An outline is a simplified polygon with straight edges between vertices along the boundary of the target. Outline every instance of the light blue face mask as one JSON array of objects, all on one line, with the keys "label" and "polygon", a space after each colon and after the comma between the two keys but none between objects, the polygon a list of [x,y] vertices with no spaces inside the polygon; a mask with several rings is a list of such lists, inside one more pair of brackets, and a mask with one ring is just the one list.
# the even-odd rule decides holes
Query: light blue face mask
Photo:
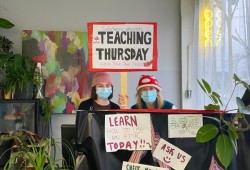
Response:
[{"label": "light blue face mask", "polygon": [[155,90],[151,90],[153,91],[146,91],[141,93],[141,98],[142,98],[144,102],[148,103],[152,103],[155,102],[156,98],[157,98],[157,94]]},{"label": "light blue face mask", "polygon": [[99,98],[104,99],[108,99],[108,98],[111,94],[112,93],[112,89],[110,88],[96,88],[96,93]]}]

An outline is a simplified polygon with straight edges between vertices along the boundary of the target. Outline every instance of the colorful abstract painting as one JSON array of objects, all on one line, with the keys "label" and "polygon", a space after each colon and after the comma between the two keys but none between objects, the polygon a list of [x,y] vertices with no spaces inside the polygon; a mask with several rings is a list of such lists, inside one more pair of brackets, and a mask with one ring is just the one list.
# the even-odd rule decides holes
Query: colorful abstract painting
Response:
[{"label": "colorful abstract painting", "polygon": [[43,75],[45,79],[45,96],[49,98],[54,107],[53,113],[66,113],[68,114],[75,113],[81,101],[89,98],[91,90],[91,81],[94,73],[88,71],[88,63],[87,32],[79,32],[57,31],[44,31],[24,30],[22,40],[22,55],[32,57],[36,62],[40,62],[42,65],[42,69]]}]

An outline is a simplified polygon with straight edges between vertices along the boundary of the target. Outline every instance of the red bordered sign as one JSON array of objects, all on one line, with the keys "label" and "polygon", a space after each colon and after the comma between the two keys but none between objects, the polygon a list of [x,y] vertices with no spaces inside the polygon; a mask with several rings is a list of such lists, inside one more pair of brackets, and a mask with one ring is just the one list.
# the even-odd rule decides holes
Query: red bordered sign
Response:
[{"label": "red bordered sign", "polygon": [[88,23],[88,49],[89,71],[99,72],[100,71],[118,72],[123,71],[157,71],[157,60],[158,56],[157,41],[157,23],[153,22],[94,22],[92,23]]}]

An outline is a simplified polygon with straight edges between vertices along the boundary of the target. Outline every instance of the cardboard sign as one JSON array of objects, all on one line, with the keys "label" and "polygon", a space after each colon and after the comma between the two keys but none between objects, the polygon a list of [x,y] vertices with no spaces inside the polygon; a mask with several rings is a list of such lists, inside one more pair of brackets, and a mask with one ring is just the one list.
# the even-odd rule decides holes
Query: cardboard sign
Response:
[{"label": "cardboard sign", "polygon": [[88,47],[89,71],[106,71],[110,72],[115,71],[143,71],[141,70],[150,71],[157,71],[157,59],[158,55],[157,48],[157,24],[153,22],[138,22],[94,22],[92,23],[88,23]]},{"label": "cardboard sign", "polygon": [[122,170],[170,170],[169,168],[165,168],[157,167],[146,165],[133,163],[127,162],[124,161],[122,165]]},{"label": "cardboard sign", "polygon": [[169,138],[174,138],[195,137],[198,130],[202,127],[203,123],[202,115],[200,114],[176,114],[172,115],[169,115],[168,118],[168,132]]},{"label": "cardboard sign", "polygon": [[168,142],[161,138],[153,154],[154,157],[165,163],[176,170],[184,170],[184,169],[191,158],[192,157],[177,147]]},{"label": "cardboard sign", "polygon": [[151,150],[151,133],[150,114],[113,114],[111,115],[105,115],[105,137],[106,151],[109,152],[114,152],[120,149],[125,150]]}]

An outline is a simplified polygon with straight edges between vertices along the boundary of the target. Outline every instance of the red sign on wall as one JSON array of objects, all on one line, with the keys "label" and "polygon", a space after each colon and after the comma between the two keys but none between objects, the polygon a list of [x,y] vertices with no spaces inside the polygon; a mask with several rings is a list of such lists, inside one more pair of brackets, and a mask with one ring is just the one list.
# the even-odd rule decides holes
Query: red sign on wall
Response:
[{"label": "red sign on wall", "polygon": [[157,45],[157,23],[151,22],[94,22],[92,23],[88,23],[88,49],[89,71],[107,71],[111,72],[130,71],[157,71],[157,60],[158,56]]}]

